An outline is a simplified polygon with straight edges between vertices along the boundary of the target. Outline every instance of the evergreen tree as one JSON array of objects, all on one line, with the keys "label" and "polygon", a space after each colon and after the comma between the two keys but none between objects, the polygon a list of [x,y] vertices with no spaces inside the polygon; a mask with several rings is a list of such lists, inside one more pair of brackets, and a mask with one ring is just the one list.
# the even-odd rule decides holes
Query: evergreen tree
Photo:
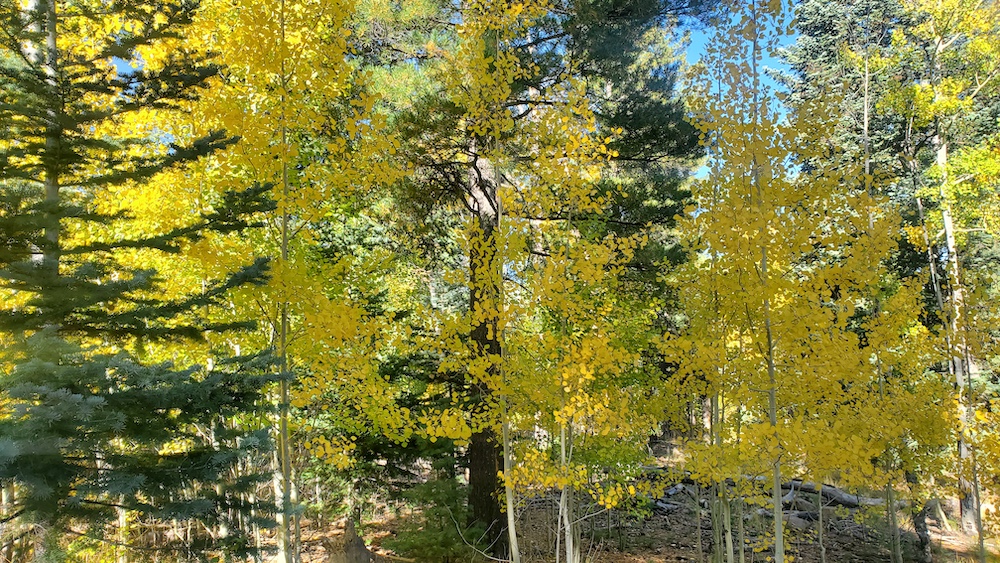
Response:
[{"label": "evergreen tree", "polygon": [[[497,504],[500,439],[488,411],[497,391],[484,380],[495,380],[501,370],[496,360],[503,356],[498,309],[503,307],[501,216],[535,225],[564,223],[570,214],[588,225],[588,237],[600,238],[599,231],[630,235],[642,230],[650,220],[673,218],[684,195],[677,190],[683,167],[671,160],[696,155],[696,136],[682,118],[682,105],[673,94],[674,70],[666,39],[681,17],[702,14],[709,2],[631,0],[611,2],[558,2],[553,5],[492,5],[489,13],[479,7],[416,1],[397,11],[377,3],[369,5],[366,21],[359,26],[361,53],[379,76],[392,76],[386,83],[387,100],[394,113],[392,120],[404,144],[400,155],[416,170],[401,186],[400,199],[417,220],[447,216],[440,209],[466,210],[477,232],[468,234],[467,252],[470,366],[488,365],[481,379],[473,366],[467,379],[474,430],[468,444],[471,517],[489,529],[489,541],[501,536],[502,515]],[[596,113],[596,129],[603,135],[615,136],[608,154],[619,153],[615,170],[598,189],[612,203],[581,212],[570,205],[544,207],[544,213],[513,186],[519,181],[538,182],[537,171],[549,149],[537,135],[544,129],[538,121],[577,102],[574,89],[580,89]],[[529,250],[547,245],[541,230],[531,227]],[[646,253],[635,261],[648,267],[657,253]],[[482,38],[470,34],[483,20],[488,31]],[[517,9],[517,15],[502,14]]]},{"label": "evergreen tree", "polygon": [[[109,520],[151,522],[200,520],[211,534],[168,535],[156,546],[177,551],[177,558],[204,557],[206,549],[246,552],[250,508],[265,516],[268,510],[248,500],[258,476],[237,474],[237,464],[270,448],[267,434],[247,431],[234,421],[239,415],[261,411],[263,385],[275,379],[266,356],[239,356],[206,344],[206,336],[247,327],[246,323],[204,321],[203,309],[224,304],[231,288],[264,282],[267,262],[261,259],[224,277],[182,290],[164,288],[164,274],[140,266],[145,256],[177,254],[208,232],[235,233],[250,227],[252,214],[272,208],[259,185],[203,203],[204,212],[182,224],[151,229],[123,213],[107,213],[95,204],[106,191],[153,182],[168,169],[183,179],[185,166],[236,141],[219,130],[188,144],[176,144],[154,126],[158,115],[181,110],[218,71],[203,54],[185,49],[181,33],[199,5],[195,2],[77,2],[4,0],[0,5],[0,124],[0,288],[5,302],[0,314],[0,390],[5,411],[0,421],[0,480],[14,498],[5,519],[21,522],[26,556],[41,557],[36,531],[46,531],[50,540],[68,532],[103,540]],[[179,366],[160,357],[172,346],[183,353],[201,348],[206,365]],[[129,547],[127,530],[120,525],[115,541]],[[44,544],[50,551],[59,547],[57,538]]]},{"label": "evergreen tree", "polygon": [[780,77],[789,90],[789,103],[796,103],[821,97],[839,96],[841,116],[831,141],[844,151],[843,158],[864,164],[867,150],[870,173],[882,179],[897,177],[904,171],[899,149],[906,134],[906,120],[898,114],[875,110],[876,106],[884,105],[883,98],[897,78],[884,62],[891,51],[893,33],[913,24],[913,17],[897,2],[835,0],[827,2],[804,0],[796,5],[797,31],[796,41],[781,52],[792,73]]}]

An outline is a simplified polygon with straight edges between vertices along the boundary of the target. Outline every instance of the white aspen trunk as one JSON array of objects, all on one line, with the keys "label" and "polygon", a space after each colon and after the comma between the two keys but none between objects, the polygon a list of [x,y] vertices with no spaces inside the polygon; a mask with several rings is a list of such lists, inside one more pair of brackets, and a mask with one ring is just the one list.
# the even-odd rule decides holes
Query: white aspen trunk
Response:
[{"label": "white aspen trunk", "polygon": [[824,503],[820,484],[817,488],[816,497],[816,501],[818,509],[818,525],[817,529],[818,545],[820,553],[820,563],[826,563],[826,548],[824,542],[824,528],[823,513]]},{"label": "white aspen trunk", "polygon": [[[572,485],[566,484],[562,487],[560,497],[559,516],[564,555],[566,563],[580,563],[580,554],[576,531],[574,490]],[[561,432],[560,459],[562,467],[568,467],[572,453],[572,433],[571,422],[562,425]]]},{"label": "white aspen trunk", "polygon": [[735,557],[733,536],[731,512],[731,502],[728,496],[728,489],[724,482],[722,485],[723,496],[722,500],[723,508],[723,523],[725,532],[726,558],[726,563],[735,563]]},{"label": "white aspen trunk", "polygon": [[[766,344],[765,350],[768,376],[768,409],[769,421],[772,428],[777,429],[777,380],[775,362],[775,345],[772,330],[768,277],[768,248],[766,244],[766,230],[762,226],[761,233],[760,287],[764,295],[763,310]],[[774,563],[784,563],[784,546],[780,451],[772,461],[772,494],[774,529]],[[761,55],[761,48],[759,42],[759,27],[752,38],[751,65],[753,85],[752,100],[752,122],[755,135],[760,126],[759,72],[757,66],[757,62]],[[758,206],[763,204],[763,191],[760,178],[760,165],[755,151],[752,160],[752,180],[756,193]],[[754,1],[751,5],[751,17],[757,22],[757,5]]]},{"label": "white aspen trunk", "polygon": [[[744,511],[745,501],[739,489],[740,480],[737,478],[736,483],[737,514],[738,535],[739,549],[738,553],[739,563],[745,563],[746,536],[745,532]],[[738,404],[735,417],[736,421],[736,446],[738,449],[742,436],[742,406]]]},{"label": "white aspen trunk", "polygon": [[521,559],[516,530],[516,519],[513,487],[509,479],[512,468],[509,429],[509,424],[507,416],[506,402],[504,398],[503,403],[503,409],[502,437],[503,457],[504,487],[508,539],[511,563],[520,563]]},{"label": "white aspen trunk", "polygon": [[[863,90],[863,146],[864,154],[863,158],[864,172],[864,187],[865,191],[869,196],[873,196],[873,184],[871,176],[870,129],[870,74],[868,44],[866,40],[866,45],[864,61]],[[868,215],[868,225],[870,230],[874,228],[874,214],[870,211]]]},{"label": "white aspen trunk", "polygon": [[709,489],[709,512],[712,537],[712,550],[710,554],[710,560],[713,563],[722,563],[723,557],[721,547],[723,543],[722,537],[721,512],[721,503],[719,497],[719,490],[717,485],[712,485]]},{"label": "white aspen trunk", "polygon": [[[61,141],[62,131],[59,120],[62,108],[51,107],[46,110],[48,123],[46,129],[45,149],[47,160],[45,164],[45,202],[51,204],[58,204],[60,200],[60,186],[58,157]],[[58,19],[56,9],[56,0],[49,0],[45,4],[45,31],[46,41],[44,69],[48,85],[54,92],[58,92],[59,57],[57,45],[57,29]],[[58,216],[51,216],[47,222],[44,235],[48,247],[44,253],[44,261],[58,276],[60,255],[59,248],[59,240],[61,227]]]},{"label": "white aspen trunk", "polygon": [[[964,288],[962,283],[953,216],[947,191],[948,175],[948,154],[949,144],[942,118],[937,118],[935,125],[936,131],[931,141],[935,152],[936,164],[940,172],[939,194],[948,258],[948,267],[951,304],[949,328],[951,343],[949,350],[950,360],[960,401],[959,424],[961,429],[958,446],[960,469],[959,479],[961,519],[963,529],[968,533],[974,530],[982,537],[982,529],[975,514],[979,512],[979,503],[972,485],[962,474],[965,463],[974,462],[964,430],[971,413],[971,385],[970,366],[967,360],[971,360],[965,329],[967,325],[963,317],[965,310]],[[942,75],[941,57],[946,47],[945,37],[936,36],[931,68],[931,80],[935,90],[935,101],[939,97],[938,88]]]},{"label": "white aspen trunk", "polygon": [[[502,437],[502,458],[504,477],[504,495],[506,513],[508,549],[511,563],[521,563],[521,557],[517,535],[514,488],[509,479],[512,469],[511,444],[509,417],[506,395],[501,395]],[[496,173],[496,186],[497,190],[494,196],[496,202],[497,230],[499,232],[503,218],[503,206],[500,199],[499,186],[500,173]],[[505,385],[505,355],[504,334],[501,330],[498,336],[500,351],[500,363],[498,370]],[[497,286],[498,300],[497,307],[498,311],[502,310],[505,302],[505,295],[502,274]]]},{"label": "white aspen trunk", "polygon": [[973,416],[971,368],[971,357],[967,335],[967,322],[964,317],[965,308],[965,297],[961,274],[953,216],[946,189],[948,158],[948,145],[940,131],[932,138],[936,149],[936,162],[941,172],[941,182],[939,188],[948,261],[949,285],[950,289],[949,328],[951,344],[949,348],[950,360],[960,398],[959,417],[960,432],[958,445],[960,468],[959,486],[961,494],[960,503],[962,527],[967,533],[974,531],[981,537],[982,533],[981,519],[978,515],[980,504],[973,484],[963,476],[965,464],[972,464],[971,471],[977,473],[973,456],[964,429]]},{"label": "white aspen trunk", "polygon": [[[57,32],[58,18],[55,0],[29,0],[24,8],[23,14],[31,22],[29,26],[32,32],[45,35],[44,45],[29,41],[22,46],[22,53],[26,60],[40,68],[46,79],[46,84],[54,93],[58,93],[59,58],[57,43]],[[47,107],[46,114],[45,149],[43,156],[43,181],[44,201],[50,205],[57,205],[60,201],[60,172],[57,155],[61,142],[62,130],[59,117],[62,107]],[[43,266],[58,276],[59,268],[59,238],[61,228],[58,215],[47,211],[43,229],[44,248],[38,249],[33,259],[40,261]]]},{"label": "white aspen trunk", "polygon": [[[770,305],[770,299],[766,295],[768,288],[768,250],[765,245],[761,250],[761,283],[765,296],[763,303],[764,322],[766,342],[766,354],[768,378],[768,411],[769,421],[772,428],[777,428],[777,380],[775,360],[775,347],[772,329]],[[783,524],[780,452],[772,461],[772,495],[775,538],[774,562],[779,563],[784,563]],[[756,156],[755,165],[754,181],[757,187],[758,198],[762,199],[761,188],[756,170]]]},{"label": "white aspen trunk", "polygon": [[890,527],[891,549],[891,554],[893,563],[902,563],[902,556],[900,532],[897,516],[894,490],[890,484],[886,484],[886,497],[887,523]]},{"label": "white aspen trunk", "polygon": [[[712,529],[713,545],[711,560],[716,563],[722,563],[722,547],[724,542],[723,537],[721,489],[724,485],[717,482],[710,486],[710,521]],[[721,448],[721,436],[719,432],[719,397],[717,392],[712,394],[708,402],[709,412],[707,423],[709,435],[709,443]]]},{"label": "white aspen trunk", "polygon": [[275,561],[279,563],[291,563],[290,558],[289,541],[285,533],[287,521],[285,517],[285,508],[283,502],[284,497],[280,453],[280,430],[279,432],[279,448],[275,450],[272,456],[273,471],[272,472],[272,481],[273,493],[277,506],[275,517],[278,527],[276,536],[277,550]]},{"label": "white aspen trunk", "polygon": [[126,547],[128,543],[128,528],[127,511],[123,508],[120,507],[116,508],[118,524],[119,546],[117,546],[118,555],[117,559],[118,563],[128,563],[128,556]]},{"label": "white aspen trunk", "polygon": [[[288,301],[284,296],[280,305],[278,335],[279,363],[282,374],[279,392],[278,468],[280,472],[275,483],[276,496],[280,494],[278,517],[279,530],[278,537],[278,560],[287,563],[298,563],[299,558],[293,534],[293,522],[292,475],[290,455],[289,409],[290,399],[290,383],[288,379],[289,369],[287,344],[289,325]],[[280,236],[280,256],[283,267],[288,260],[290,218],[287,203],[290,190],[288,174],[288,135],[285,116],[286,106],[287,77],[284,56],[286,47],[285,40],[285,0],[280,1],[280,47],[282,56],[280,72],[282,85],[281,104],[281,124],[280,139],[282,147],[281,177],[282,189]]]},{"label": "white aspen trunk", "polygon": [[[58,107],[46,107],[45,148],[43,159],[44,181],[44,200],[50,210],[45,212],[43,236],[45,246],[40,251],[41,266],[54,277],[59,275],[61,254],[60,247],[61,226],[59,213],[56,209],[61,202],[59,153],[63,131],[60,118],[63,112],[62,101],[58,96]],[[59,54],[57,45],[58,31],[58,18],[56,0],[29,0],[24,11],[33,22],[31,26],[33,31],[44,33],[45,41],[44,46],[29,43],[23,47],[27,60],[40,67],[46,78],[45,83],[55,98],[59,92]],[[33,525],[40,534],[32,534],[35,538],[24,541],[33,543],[34,557],[37,561],[45,559],[47,541],[57,530],[46,522]]]},{"label": "white aspen trunk", "polygon": [[[773,459],[772,476],[772,495],[775,539],[774,562],[779,563],[784,563],[783,522],[780,454]],[[774,345],[772,335],[769,306],[769,300],[765,299],[764,303],[765,315],[765,325],[767,344],[767,358],[769,381],[770,386],[768,393],[769,402],[768,411],[771,426],[777,428],[777,386],[774,356]],[[767,274],[766,261],[766,248],[762,252],[762,272],[765,278]]]},{"label": "white aspen trunk", "polygon": [[297,474],[293,466],[289,475],[288,486],[290,490],[289,499],[290,497],[290,507],[293,511],[291,517],[291,521],[293,526],[292,543],[293,560],[297,563],[301,563],[302,559],[301,546],[301,522],[298,513],[298,508],[300,505],[299,496],[299,492],[297,484]]}]

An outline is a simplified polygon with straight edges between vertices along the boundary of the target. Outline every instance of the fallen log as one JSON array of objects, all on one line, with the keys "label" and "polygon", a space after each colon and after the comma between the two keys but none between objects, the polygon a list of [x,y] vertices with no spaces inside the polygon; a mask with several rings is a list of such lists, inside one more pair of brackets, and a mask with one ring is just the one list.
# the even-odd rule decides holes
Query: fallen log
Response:
[{"label": "fallen log", "polygon": [[[815,483],[798,480],[793,480],[782,484],[782,489],[788,489],[793,492],[797,491],[815,494],[819,492],[823,498],[833,503],[849,508],[877,507],[885,505],[885,499],[876,497],[866,497],[848,493],[830,485],[823,485],[819,488]],[[900,500],[895,503],[897,510],[909,507],[909,502]]]},{"label": "fallen log", "polygon": [[[797,511],[784,511],[782,514],[783,521],[789,526],[799,531],[803,531],[811,527],[813,523],[818,522],[819,516],[819,512]],[[773,513],[770,509],[761,508],[757,510],[757,514],[761,517],[770,519],[773,518]]]},{"label": "fallen log", "polygon": [[[788,503],[793,502],[796,492],[801,492],[815,494],[819,491],[827,503],[831,503],[849,508],[880,507],[885,505],[885,498],[869,497],[848,493],[828,484],[824,484],[820,487],[811,482],[806,482],[800,479],[793,479],[782,484],[782,489],[790,492],[783,497],[783,502]],[[668,490],[667,494],[672,496],[681,490],[677,486],[684,484],[696,485],[700,484],[686,475],[675,485]],[[743,476],[742,481],[759,483],[766,486],[771,477],[755,476]],[[653,466],[647,466],[642,469],[648,473],[664,473],[672,471],[668,468]],[[896,508],[901,509],[909,507],[909,502],[900,500],[896,502]],[[724,483],[729,486],[736,486],[736,481],[731,478],[727,478]]]}]

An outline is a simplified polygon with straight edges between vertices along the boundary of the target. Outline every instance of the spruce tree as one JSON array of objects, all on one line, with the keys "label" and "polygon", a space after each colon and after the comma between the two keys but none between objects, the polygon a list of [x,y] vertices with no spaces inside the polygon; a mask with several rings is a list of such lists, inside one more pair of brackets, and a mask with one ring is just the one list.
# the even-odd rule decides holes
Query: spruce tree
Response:
[{"label": "spruce tree", "polygon": [[[0,481],[10,494],[3,521],[19,525],[23,557],[40,557],[43,547],[51,555],[76,535],[104,541],[110,520],[156,524],[200,520],[210,532],[184,535],[168,532],[152,547],[172,550],[175,558],[205,557],[208,550],[246,551],[250,509],[259,517],[268,513],[247,494],[260,479],[236,471],[238,464],[269,449],[266,432],[250,432],[233,419],[263,409],[262,387],[275,378],[266,355],[239,356],[205,346],[205,336],[246,327],[244,323],[204,321],[202,310],[223,303],[231,288],[265,281],[266,261],[261,259],[236,272],[182,291],[162,289],[165,273],[133,265],[142,253],[177,254],[208,233],[234,233],[250,227],[253,214],[271,208],[263,186],[251,186],[204,203],[205,212],[184,224],[150,230],[124,213],[105,213],[94,204],[102,190],[153,183],[161,172],[180,169],[237,141],[220,130],[186,145],[141,124],[154,123],[159,112],[180,111],[218,72],[205,55],[185,49],[181,33],[198,8],[198,2],[76,2],[3,0],[0,4],[0,246],[0,341],[4,342],[0,363]],[[186,342],[206,348],[205,365],[174,365],[150,349],[185,350]],[[120,526],[115,542],[126,549],[133,543]]]}]

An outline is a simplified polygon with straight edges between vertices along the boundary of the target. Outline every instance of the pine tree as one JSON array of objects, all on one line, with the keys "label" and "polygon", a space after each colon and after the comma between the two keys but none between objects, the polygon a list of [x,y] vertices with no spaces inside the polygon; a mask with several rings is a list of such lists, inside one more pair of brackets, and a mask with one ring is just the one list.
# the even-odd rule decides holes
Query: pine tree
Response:
[{"label": "pine tree", "polygon": [[[182,32],[198,8],[197,2],[49,2],[1,3],[3,36],[0,52],[0,227],[3,233],[0,268],[4,306],[0,314],[0,338],[5,343],[0,378],[5,415],[0,422],[0,479],[16,498],[6,518],[24,523],[22,538],[29,543],[37,530],[47,532],[46,548],[59,549],[61,533],[104,539],[108,521],[136,519],[145,523],[200,520],[212,534],[170,535],[152,547],[175,550],[177,558],[202,557],[211,548],[245,553],[250,510],[265,516],[268,508],[252,504],[245,493],[259,482],[258,476],[236,474],[237,464],[270,449],[267,434],[243,431],[236,416],[262,410],[262,385],[276,379],[266,356],[242,356],[206,343],[206,336],[249,327],[241,321],[211,322],[201,314],[206,307],[223,306],[231,289],[266,280],[265,259],[194,287],[164,291],[165,273],[141,267],[143,256],[176,256],[207,232],[236,233],[250,227],[253,215],[273,207],[259,185],[203,202],[204,213],[154,230],[123,212],[105,212],[95,203],[115,189],[145,186],[167,171],[184,181],[186,166],[236,141],[220,130],[183,144],[155,129],[156,117],[178,111],[218,72],[204,54],[184,48]],[[201,349],[203,365],[175,365],[157,352],[164,347]],[[127,548],[133,544],[122,525],[115,540]]]},{"label": "pine tree", "polygon": [[[380,4],[369,5],[369,19],[359,29],[363,54],[381,76],[391,76],[388,101],[397,112],[391,118],[403,141],[402,156],[416,171],[402,186],[400,201],[419,219],[442,217],[441,209],[465,209],[479,231],[464,233],[469,281],[467,346],[475,352],[467,359],[468,382],[475,398],[464,405],[476,411],[469,448],[471,515],[482,524],[503,521],[497,504],[500,431],[491,411],[494,407],[502,357],[503,262],[526,260],[526,255],[509,255],[501,219],[524,223],[529,232],[542,223],[563,224],[567,218],[557,205],[529,208],[518,204],[514,179],[551,164],[543,154],[559,149],[538,141],[539,121],[571,104],[594,104],[596,126],[604,135],[625,128],[607,151],[622,156],[617,172],[609,175],[593,197],[614,200],[612,205],[594,205],[577,217],[595,230],[630,235],[644,229],[649,219],[674,217],[680,169],[660,164],[661,159],[691,156],[695,137],[681,119],[681,105],[672,95],[674,70],[665,49],[664,29],[671,29],[681,15],[701,12],[704,4],[639,0],[622,2],[495,3],[488,6],[412,3],[397,11]],[[546,191],[553,175],[524,189]],[[394,96],[402,84],[411,86],[418,95]],[[648,87],[652,96],[636,94],[636,82]],[[531,236],[542,246],[545,236],[540,230]],[[631,202],[656,202],[645,207]],[[648,268],[651,252],[643,257]],[[462,22],[457,27],[440,22]],[[492,536],[500,527],[489,526]]]}]

